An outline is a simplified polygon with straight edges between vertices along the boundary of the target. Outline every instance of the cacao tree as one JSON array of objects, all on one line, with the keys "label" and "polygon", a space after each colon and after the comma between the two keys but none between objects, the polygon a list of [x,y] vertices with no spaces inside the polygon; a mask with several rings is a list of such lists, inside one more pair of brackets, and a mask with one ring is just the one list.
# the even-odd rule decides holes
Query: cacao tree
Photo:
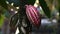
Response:
[{"label": "cacao tree", "polygon": [[[18,15],[19,17],[18,16],[20,23],[23,18],[22,17],[22,15],[25,16],[23,15],[24,14],[24,12],[19,12],[24,9],[23,8],[25,4],[31,4],[32,5],[34,4],[35,0],[0,0],[0,6],[1,6],[7,9],[9,8],[7,7],[8,5],[6,4],[6,1],[9,1],[11,5],[11,3],[14,3],[14,6],[17,7],[18,6],[20,7],[20,10],[18,11]],[[39,2],[44,12],[48,18],[51,18],[51,14],[50,13],[51,13],[51,11],[47,5],[46,3],[45,0],[39,0]],[[60,5],[59,5],[59,10],[60,10]],[[14,18],[14,19],[16,19]],[[59,1],[59,0],[58,0]],[[17,1],[17,2],[16,2]],[[20,2],[20,3],[19,3]],[[21,7],[20,6],[21,6]],[[60,12],[59,12],[60,13]],[[26,15],[26,14],[25,14]],[[21,18],[20,17],[21,17]],[[20,27],[20,26],[19,27]]]}]

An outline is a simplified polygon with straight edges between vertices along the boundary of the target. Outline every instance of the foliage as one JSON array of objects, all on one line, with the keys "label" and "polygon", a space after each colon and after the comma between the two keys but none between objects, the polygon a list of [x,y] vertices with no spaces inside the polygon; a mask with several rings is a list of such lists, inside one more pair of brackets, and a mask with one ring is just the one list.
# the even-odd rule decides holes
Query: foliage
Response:
[{"label": "foliage", "polygon": [[20,5],[20,0],[6,0],[10,3],[8,4],[14,3],[14,5],[15,7]]},{"label": "foliage", "polygon": [[1,15],[0,18],[0,28],[1,28],[4,22],[4,15]]},{"label": "foliage", "polygon": [[0,5],[5,8],[7,9],[7,7],[6,0],[0,0]]},{"label": "foliage", "polygon": [[39,0],[40,2],[40,4],[44,12],[48,17],[49,19],[51,16],[51,12],[46,3],[44,0]]},{"label": "foliage", "polygon": [[[49,19],[51,17],[49,8],[47,6],[46,2],[43,0],[39,0],[40,2],[40,4],[42,8],[44,11],[44,12],[48,17]],[[7,7],[6,0],[0,0],[0,5],[3,7],[7,9]],[[32,2],[33,4],[35,0],[29,0],[28,2],[32,4]],[[14,1],[15,1],[16,0],[14,0]],[[19,1],[20,0],[18,0],[18,1]],[[13,2],[13,1],[12,0],[12,2]]]}]

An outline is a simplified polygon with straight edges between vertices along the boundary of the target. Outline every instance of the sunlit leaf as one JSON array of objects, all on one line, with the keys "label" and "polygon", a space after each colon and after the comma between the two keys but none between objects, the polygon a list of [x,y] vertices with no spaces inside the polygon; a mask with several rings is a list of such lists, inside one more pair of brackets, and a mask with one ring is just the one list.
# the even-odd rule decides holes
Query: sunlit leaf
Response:
[{"label": "sunlit leaf", "polygon": [[0,28],[1,28],[4,22],[4,15],[0,15]]}]

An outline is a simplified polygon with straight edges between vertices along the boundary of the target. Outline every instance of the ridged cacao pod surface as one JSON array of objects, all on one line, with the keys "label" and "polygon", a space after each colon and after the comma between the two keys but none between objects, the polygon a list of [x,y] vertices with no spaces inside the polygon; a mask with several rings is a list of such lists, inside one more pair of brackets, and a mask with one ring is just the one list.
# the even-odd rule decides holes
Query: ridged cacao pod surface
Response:
[{"label": "ridged cacao pod surface", "polygon": [[33,25],[38,27],[38,25],[39,27],[41,23],[40,19],[40,15],[39,12],[36,7],[35,7],[31,5],[26,5],[26,14],[29,20]]}]

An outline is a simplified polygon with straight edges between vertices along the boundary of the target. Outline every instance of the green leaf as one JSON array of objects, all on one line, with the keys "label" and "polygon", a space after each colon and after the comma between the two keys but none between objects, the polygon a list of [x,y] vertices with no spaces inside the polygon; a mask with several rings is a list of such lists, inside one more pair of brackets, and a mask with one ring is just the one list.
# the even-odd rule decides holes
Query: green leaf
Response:
[{"label": "green leaf", "polygon": [[6,0],[0,0],[0,6],[1,6],[7,9],[7,7]]},{"label": "green leaf", "polygon": [[41,6],[44,12],[48,18],[51,18],[51,12],[45,1],[46,0],[39,0]]},{"label": "green leaf", "polygon": [[4,15],[0,15],[0,28],[1,28],[4,22]]}]

